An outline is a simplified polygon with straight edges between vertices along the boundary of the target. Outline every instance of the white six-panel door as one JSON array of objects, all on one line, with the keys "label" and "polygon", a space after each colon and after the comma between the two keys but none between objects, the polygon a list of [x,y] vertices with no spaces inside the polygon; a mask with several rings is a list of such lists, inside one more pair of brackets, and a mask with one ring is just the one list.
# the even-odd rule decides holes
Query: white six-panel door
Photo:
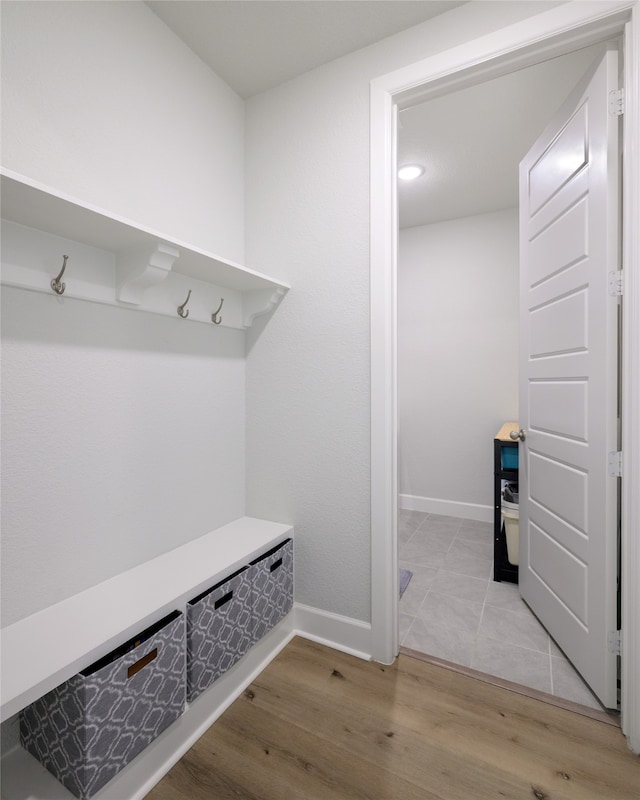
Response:
[{"label": "white six-panel door", "polygon": [[616,658],[609,646],[609,635],[616,630],[617,535],[617,479],[609,475],[609,453],[617,450],[617,319],[619,299],[609,293],[609,273],[618,268],[618,118],[610,112],[610,93],[618,87],[617,51],[611,46],[572,94],[520,165],[520,423],[527,437],[520,445],[520,588],[522,596],[606,707],[617,706]]}]

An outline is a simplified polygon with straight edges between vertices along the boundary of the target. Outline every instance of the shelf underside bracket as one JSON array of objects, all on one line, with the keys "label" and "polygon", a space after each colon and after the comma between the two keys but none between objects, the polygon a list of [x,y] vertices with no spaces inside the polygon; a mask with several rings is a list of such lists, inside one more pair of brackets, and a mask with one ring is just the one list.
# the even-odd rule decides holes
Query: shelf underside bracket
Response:
[{"label": "shelf underside bracket", "polygon": [[142,303],[144,293],[150,288],[160,283],[167,277],[180,253],[176,248],[159,241],[155,246],[147,247],[122,253],[117,257],[116,268],[116,296],[118,301],[138,305]]},{"label": "shelf underside bracket", "polygon": [[283,287],[277,287],[273,288],[246,291],[243,295],[243,323],[245,328],[250,328],[257,317],[269,312],[278,305],[286,293],[287,289]]}]

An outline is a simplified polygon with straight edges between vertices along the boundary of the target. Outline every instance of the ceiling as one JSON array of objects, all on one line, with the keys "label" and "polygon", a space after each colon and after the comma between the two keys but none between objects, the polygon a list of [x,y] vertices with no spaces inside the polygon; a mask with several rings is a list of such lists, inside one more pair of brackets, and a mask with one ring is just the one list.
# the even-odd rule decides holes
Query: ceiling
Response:
[{"label": "ceiling", "polygon": [[425,175],[411,183],[399,181],[399,205],[400,227],[405,228],[518,206],[518,164],[599,52],[600,47],[596,45],[400,111],[398,164],[418,163],[425,167]]},{"label": "ceiling", "polygon": [[[400,111],[398,164],[417,163],[425,165],[425,174],[413,183],[399,182],[400,228],[411,227],[518,206],[518,164],[595,56],[594,46]],[[247,98],[292,79],[323,64],[448,11],[464,3],[445,0],[146,0],[146,5],[241,97]]]},{"label": "ceiling", "polygon": [[464,3],[448,0],[147,0],[146,5],[172,29],[175,34],[243,98],[262,92],[330,61],[439,15]]}]

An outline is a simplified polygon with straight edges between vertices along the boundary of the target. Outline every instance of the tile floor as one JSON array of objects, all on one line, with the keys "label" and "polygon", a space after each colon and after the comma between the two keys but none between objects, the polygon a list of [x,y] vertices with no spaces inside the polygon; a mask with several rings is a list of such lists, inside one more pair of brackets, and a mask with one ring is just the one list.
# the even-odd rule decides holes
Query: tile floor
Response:
[{"label": "tile floor", "polygon": [[400,566],[413,571],[413,576],[400,601],[400,642],[403,646],[573,701],[597,709],[601,706],[557,646],[521,599],[516,584],[493,581],[493,524],[414,511],[400,510],[398,525]]}]

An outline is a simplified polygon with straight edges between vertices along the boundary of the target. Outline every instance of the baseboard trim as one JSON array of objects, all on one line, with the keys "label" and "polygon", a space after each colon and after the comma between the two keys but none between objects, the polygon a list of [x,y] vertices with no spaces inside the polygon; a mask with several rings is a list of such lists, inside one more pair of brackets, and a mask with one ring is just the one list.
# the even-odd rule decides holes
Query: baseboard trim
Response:
[{"label": "baseboard trim", "polygon": [[294,619],[295,633],[303,637],[365,660],[371,660],[371,624],[312,607],[296,603],[294,607]]},{"label": "baseboard trim", "polygon": [[413,510],[428,513],[434,513],[485,522],[493,522],[494,510],[492,506],[418,496],[401,494],[398,497],[398,508],[405,510]]}]

